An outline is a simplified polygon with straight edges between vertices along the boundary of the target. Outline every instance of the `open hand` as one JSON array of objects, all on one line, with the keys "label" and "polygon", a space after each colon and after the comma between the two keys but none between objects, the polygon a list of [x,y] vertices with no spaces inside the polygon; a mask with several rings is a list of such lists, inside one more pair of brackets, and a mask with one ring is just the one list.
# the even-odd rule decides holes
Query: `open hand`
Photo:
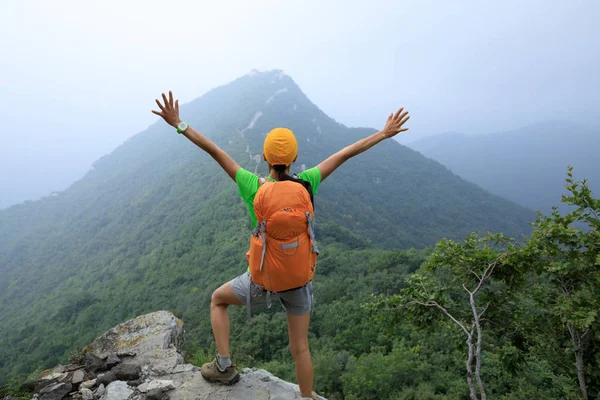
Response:
[{"label": "open hand", "polygon": [[407,110],[405,112],[403,107],[398,110],[396,114],[391,113],[388,118],[385,126],[381,132],[386,138],[390,138],[401,132],[407,131],[409,129],[403,127],[410,117]]},{"label": "open hand", "polygon": [[176,127],[182,121],[179,117],[179,109],[178,100],[173,101],[173,96],[171,91],[169,91],[169,98],[167,99],[166,95],[162,92],[162,96],[164,103],[164,107],[158,99],[155,100],[157,104],[161,111],[152,110],[152,113],[158,115],[164,119],[170,126]]}]

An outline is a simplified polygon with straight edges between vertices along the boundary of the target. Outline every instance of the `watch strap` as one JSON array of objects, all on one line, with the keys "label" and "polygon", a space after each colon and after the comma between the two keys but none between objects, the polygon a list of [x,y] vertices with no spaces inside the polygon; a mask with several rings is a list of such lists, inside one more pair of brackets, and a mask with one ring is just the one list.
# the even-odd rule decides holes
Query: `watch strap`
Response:
[{"label": "watch strap", "polygon": [[178,126],[176,129],[178,133],[178,134],[182,134],[184,131],[186,129],[189,127],[188,123],[186,121],[182,121],[185,125],[185,126],[184,130],[181,130]]}]

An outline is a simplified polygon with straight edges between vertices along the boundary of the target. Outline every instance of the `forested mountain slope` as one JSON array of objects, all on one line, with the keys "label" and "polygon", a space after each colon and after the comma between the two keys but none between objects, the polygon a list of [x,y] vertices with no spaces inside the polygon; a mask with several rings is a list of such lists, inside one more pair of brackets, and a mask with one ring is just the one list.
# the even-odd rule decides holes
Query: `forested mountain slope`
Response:
[{"label": "forested mountain slope", "polygon": [[[159,121],[95,163],[91,172],[62,193],[0,211],[0,377],[62,362],[67,355],[118,322],[149,311],[169,308],[185,321],[199,343],[209,343],[208,303],[212,289],[244,270],[250,220],[234,184],[208,156],[164,123]],[[429,247],[442,237],[462,238],[472,231],[489,230],[515,236],[528,231],[527,221],[533,220],[533,212],[487,192],[451,173],[451,171],[390,139],[352,160],[324,182],[317,197],[317,237],[325,247],[320,273],[344,270],[343,259],[327,258],[327,249],[341,257],[338,245],[350,250],[367,249],[362,257],[386,256],[382,249]],[[246,75],[181,107],[182,117],[232,155],[244,168],[266,174],[266,166],[260,154],[265,134],[275,126],[287,126],[295,132],[301,145],[296,170],[312,166],[342,147],[375,131],[371,129],[351,129],[330,119],[309,100],[289,76],[278,71]],[[400,280],[396,279],[389,291],[397,290]],[[382,110],[382,124],[388,110]]]},{"label": "forested mountain slope", "polygon": [[593,189],[600,189],[600,158],[598,154],[600,147],[600,130],[560,121],[554,121],[534,125],[513,131],[486,135],[466,135],[458,133],[448,133],[425,138],[409,144],[408,146],[441,163],[463,178],[472,182],[487,190],[531,209],[549,212],[552,206],[560,206],[560,196],[564,192],[563,183],[568,165],[572,165],[577,175],[590,180]]}]

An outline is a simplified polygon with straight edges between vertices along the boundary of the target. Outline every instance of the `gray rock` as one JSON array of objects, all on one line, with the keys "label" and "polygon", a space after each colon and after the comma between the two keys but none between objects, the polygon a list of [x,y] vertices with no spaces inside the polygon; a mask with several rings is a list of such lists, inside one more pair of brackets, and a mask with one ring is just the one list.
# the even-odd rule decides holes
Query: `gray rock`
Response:
[{"label": "gray rock", "polygon": [[149,383],[147,388],[148,392],[158,389],[164,392],[167,391],[172,390],[176,388],[174,384],[173,380],[154,380],[150,382]]},{"label": "gray rock", "polygon": [[133,394],[133,390],[123,381],[114,381],[107,386],[105,391],[100,400],[127,400],[130,395]]},{"label": "gray rock", "polygon": [[154,390],[149,390],[146,399],[149,400],[170,400],[169,396],[159,389],[152,389]]},{"label": "gray rock", "polygon": [[59,383],[56,379],[35,379],[37,380],[32,380],[24,382],[20,387],[21,391],[26,392],[39,392],[46,387],[54,384]]},{"label": "gray rock", "polygon": [[84,357],[84,364],[85,370],[96,373],[106,371],[106,366],[104,362],[101,357],[91,353],[86,353]]},{"label": "gray rock", "polygon": [[142,371],[140,377],[140,378],[145,379],[149,378],[152,373],[153,372],[149,369],[148,365],[144,365],[143,367],[142,365]]},{"label": "gray rock", "polygon": [[110,369],[121,363],[121,359],[115,354],[109,354],[105,362],[107,369]]},{"label": "gray rock", "polygon": [[100,398],[104,394],[106,389],[104,384],[100,384],[96,390],[93,393],[95,399]]},{"label": "gray rock", "polygon": [[96,379],[99,374],[102,374],[100,373],[86,372],[84,377],[84,381],[90,381]]},{"label": "gray rock", "polygon": [[149,390],[146,395],[146,399],[149,400],[161,400],[162,394],[163,394],[161,390],[157,389],[153,390]]},{"label": "gray rock", "polygon": [[71,383],[58,383],[46,387],[41,390],[39,394],[41,395],[40,400],[60,400],[71,391],[72,387]]},{"label": "gray rock", "polygon": [[51,372],[49,373],[41,376],[42,381],[43,380],[50,380],[61,381],[65,379],[68,375],[67,373],[61,372]]},{"label": "gray rock", "polygon": [[83,366],[79,364],[70,364],[64,367],[64,372],[70,372],[83,368]]},{"label": "gray rock", "polygon": [[91,379],[93,380],[83,381],[85,382],[81,383],[80,388],[83,388],[90,389],[96,385],[97,379]]},{"label": "gray rock", "polygon": [[191,364],[182,364],[175,366],[175,367],[171,372],[171,374],[173,374],[185,372],[189,372],[194,371],[198,369],[197,367]]},{"label": "gray rock", "polygon": [[[39,400],[190,400],[283,400],[301,399],[298,386],[282,380],[263,370],[243,369],[239,382],[231,386],[209,383],[202,377],[198,367],[183,363],[183,359],[178,350],[183,338],[182,322],[167,312],[157,312],[133,319],[110,330],[85,349],[81,358],[83,363],[95,371],[86,370],[80,382],[81,366],[74,364],[45,371],[46,381],[40,378],[29,386],[44,385],[48,386]],[[115,353],[121,362],[116,365],[109,371],[102,373],[108,363],[110,367],[116,362]],[[75,387],[71,388],[71,382],[79,382],[79,393]],[[315,394],[313,398],[324,400]],[[65,382],[57,382],[60,377]],[[92,391],[97,384],[98,388]]]},{"label": "gray rock", "polygon": [[[209,383],[202,377],[200,372],[187,372],[169,375],[167,376],[173,380],[176,389],[168,392],[169,396],[171,400],[207,399],[214,400],[294,400],[301,399],[298,386],[285,381],[271,374],[264,370],[258,370],[244,369],[239,382],[230,386]],[[325,400],[325,398],[314,395],[314,399]]]},{"label": "gray rock", "polygon": [[164,311],[160,311],[143,315],[119,325],[108,331],[83,350],[102,358],[107,357],[111,354],[120,354],[130,352],[136,353],[135,357],[127,361],[141,366],[146,365],[157,375],[168,373],[177,365],[183,363],[183,357],[178,353],[183,340],[183,322],[170,312]]},{"label": "gray rock", "polygon": [[72,383],[75,385],[79,384],[79,383],[83,382],[84,378],[85,372],[83,369],[79,369],[74,372],[72,378]]},{"label": "gray rock", "polygon": [[137,387],[137,390],[143,393],[146,393],[148,390],[149,382],[145,382],[141,384]]},{"label": "gray rock", "polygon": [[111,371],[105,373],[98,376],[97,379],[97,384],[103,384],[105,387],[112,382],[117,380],[117,378],[115,374]]},{"label": "gray rock", "polygon": [[134,364],[120,364],[113,368],[109,371],[114,374],[118,378],[116,379],[124,381],[131,380],[135,380],[139,378],[141,373],[141,366]]},{"label": "gray rock", "polygon": [[90,389],[84,388],[80,390],[80,395],[81,393],[82,400],[93,400],[93,393]]}]

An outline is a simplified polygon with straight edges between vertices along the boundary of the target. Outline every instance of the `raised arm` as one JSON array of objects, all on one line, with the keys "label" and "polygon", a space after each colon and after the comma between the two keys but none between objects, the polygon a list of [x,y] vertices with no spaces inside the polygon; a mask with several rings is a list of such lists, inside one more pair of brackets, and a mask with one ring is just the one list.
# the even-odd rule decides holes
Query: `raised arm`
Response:
[{"label": "raised arm", "polygon": [[[227,153],[206,137],[195,130],[190,125],[182,132],[186,137],[211,156],[225,171],[235,182],[236,175],[240,167]],[[157,99],[155,100],[161,111],[152,110],[153,113],[163,118],[167,123],[175,128],[182,122],[179,116],[179,109],[178,100],[173,101],[173,96],[171,91],[169,91],[169,99],[163,92],[162,96],[164,105]]]},{"label": "raised arm", "polygon": [[380,131],[366,138],[362,139],[332,155],[317,166],[321,174],[321,181],[325,180],[329,175],[345,162],[349,159],[369,149],[373,146],[385,139],[390,138],[409,129],[403,127],[404,123],[410,118],[408,111],[404,111],[404,108],[400,108],[394,116],[393,112],[388,118],[385,127]]}]

